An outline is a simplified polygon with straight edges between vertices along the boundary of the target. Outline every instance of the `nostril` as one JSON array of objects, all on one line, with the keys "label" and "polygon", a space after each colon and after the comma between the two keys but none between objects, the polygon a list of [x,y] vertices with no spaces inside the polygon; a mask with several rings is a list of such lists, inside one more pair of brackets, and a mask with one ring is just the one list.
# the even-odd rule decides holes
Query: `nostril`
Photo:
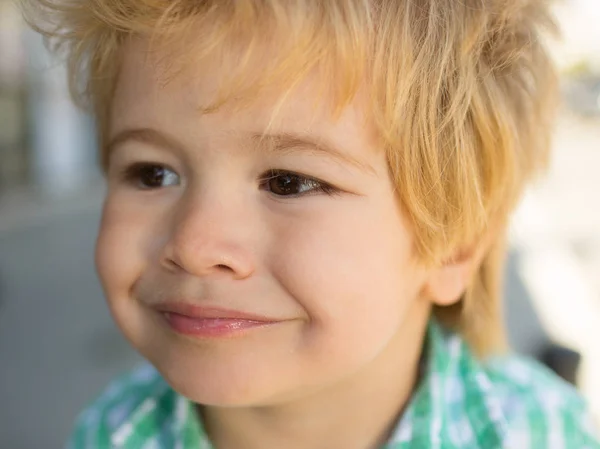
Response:
[{"label": "nostril", "polygon": [[232,271],[231,267],[228,266],[224,264],[219,264],[215,266],[217,267],[216,268],[228,271]]}]

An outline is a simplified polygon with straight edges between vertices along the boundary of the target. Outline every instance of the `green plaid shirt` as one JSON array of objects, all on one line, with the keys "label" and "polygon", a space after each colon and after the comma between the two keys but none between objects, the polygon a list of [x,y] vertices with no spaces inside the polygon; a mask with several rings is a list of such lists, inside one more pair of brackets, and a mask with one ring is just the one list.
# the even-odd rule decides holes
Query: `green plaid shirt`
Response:
[{"label": "green plaid shirt", "polygon": [[[460,337],[446,332],[433,321],[428,330],[425,373],[422,380],[384,449],[588,449],[600,449],[600,444],[584,402],[575,390],[542,367],[530,361],[514,356],[493,359],[482,363],[474,357]],[[145,366],[113,382],[97,400],[81,414],[68,448],[175,449],[212,449],[194,405],[171,388],[151,366]]]}]

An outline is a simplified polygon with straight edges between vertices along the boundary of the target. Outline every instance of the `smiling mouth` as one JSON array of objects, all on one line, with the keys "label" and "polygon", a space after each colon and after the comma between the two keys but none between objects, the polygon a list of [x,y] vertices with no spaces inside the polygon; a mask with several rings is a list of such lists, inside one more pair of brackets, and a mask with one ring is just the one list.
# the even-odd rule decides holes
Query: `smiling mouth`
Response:
[{"label": "smiling mouth", "polygon": [[204,338],[218,338],[231,337],[243,334],[251,329],[273,325],[278,322],[255,321],[251,320],[226,318],[195,318],[173,313],[164,313],[163,316],[171,328],[175,331],[182,334]]},{"label": "smiling mouth", "polygon": [[200,307],[188,304],[176,303],[171,304],[162,304],[153,307],[162,317],[168,326],[177,333],[198,338],[212,339],[225,338],[230,338],[243,335],[254,329],[269,327],[285,321],[233,310],[225,309]]}]

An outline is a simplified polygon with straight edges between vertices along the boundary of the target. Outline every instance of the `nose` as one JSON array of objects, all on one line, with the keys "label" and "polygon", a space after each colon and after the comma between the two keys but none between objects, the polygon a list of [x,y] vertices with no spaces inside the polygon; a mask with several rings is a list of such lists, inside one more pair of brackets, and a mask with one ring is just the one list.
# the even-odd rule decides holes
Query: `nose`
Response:
[{"label": "nose", "polygon": [[244,206],[212,199],[193,199],[183,200],[177,205],[170,234],[163,250],[162,265],[172,271],[182,271],[197,277],[202,277],[220,275],[229,276],[235,279],[243,279],[249,277],[254,272],[255,266],[250,249],[248,220],[244,213]]}]

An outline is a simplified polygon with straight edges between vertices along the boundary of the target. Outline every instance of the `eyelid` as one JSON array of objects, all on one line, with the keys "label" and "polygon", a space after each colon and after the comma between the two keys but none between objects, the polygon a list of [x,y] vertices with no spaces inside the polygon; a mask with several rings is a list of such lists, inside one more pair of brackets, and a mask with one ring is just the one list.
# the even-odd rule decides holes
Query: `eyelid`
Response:
[{"label": "eyelid", "polygon": [[284,174],[297,176],[305,179],[323,184],[329,184],[329,183],[316,177],[300,172],[294,170],[284,169],[271,169],[265,172],[261,179],[270,179],[276,176],[280,176]]},{"label": "eyelid", "polygon": [[338,188],[329,183],[316,177],[299,172],[291,170],[281,169],[272,169],[265,172],[265,175],[261,176],[260,181],[261,182],[267,181],[279,176],[286,175],[290,175],[299,177],[304,179],[308,181],[317,183],[321,185],[327,186],[333,189],[337,189]]},{"label": "eyelid", "polygon": [[118,170],[122,167],[138,163],[159,165],[169,169],[178,173],[183,173],[174,167],[184,169],[185,165],[180,163],[179,159],[173,155],[154,146],[141,144],[135,141],[127,141],[118,146],[118,150],[111,154],[108,159],[107,166],[108,172],[113,166]]}]

